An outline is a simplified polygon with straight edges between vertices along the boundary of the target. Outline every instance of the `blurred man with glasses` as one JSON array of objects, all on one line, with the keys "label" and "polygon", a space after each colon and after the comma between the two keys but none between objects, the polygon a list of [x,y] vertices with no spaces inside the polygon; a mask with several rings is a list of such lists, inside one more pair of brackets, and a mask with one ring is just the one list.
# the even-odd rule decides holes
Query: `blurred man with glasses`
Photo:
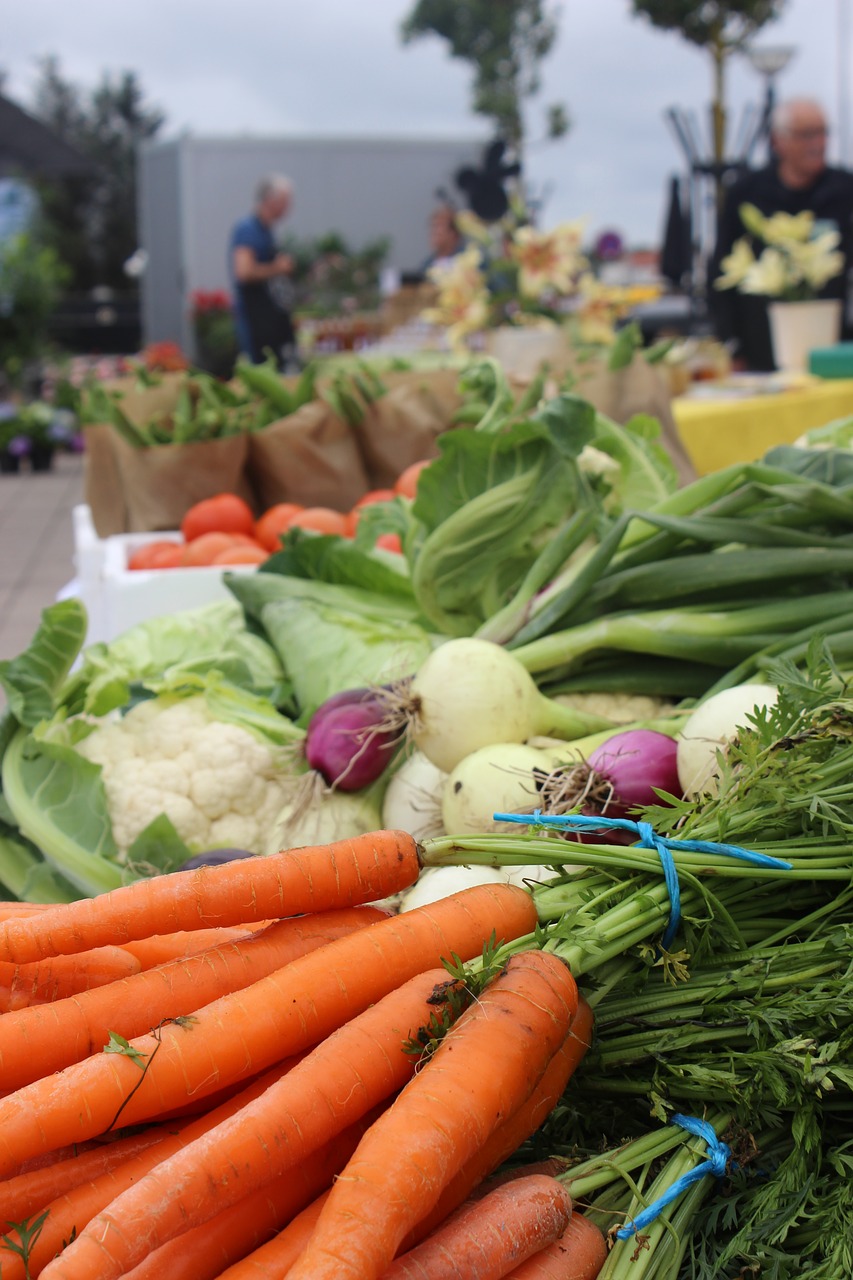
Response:
[{"label": "blurred man with glasses", "polygon": [[[825,286],[820,296],[844,300],[843,339],[853,338],[849,277],[853,263],[853,173],[826,165],[828,129],[825,113],[817,102],[803,98],[780,103],[773,112],[770,131],[771,163],[765,168],[745,174],[728,188],[718,226],[717,244],[709,269],[708,303],[717,338],[732,344],[736,364],[751,371],[771,371],[775,368],[765,298],[730,290],[718,291],[711,286],[723,257],[729,254],[735,241],[747,234],[738,212],[742,203],[754,204],[765,216],[780,212],[794,215],[808,209],[815,214],[817,231],[836,229],[842,234],[840,247],[845,257],[845,270]],[[753,250],[759,254],[764,245],[753,241]]]}]

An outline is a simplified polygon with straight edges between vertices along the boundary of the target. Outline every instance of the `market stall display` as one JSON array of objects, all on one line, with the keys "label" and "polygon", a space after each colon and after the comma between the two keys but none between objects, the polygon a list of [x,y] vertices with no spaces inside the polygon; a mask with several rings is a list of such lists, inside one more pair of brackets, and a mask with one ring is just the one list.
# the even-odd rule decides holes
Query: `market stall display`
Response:
[{"label": "market stall display", "polygon": [[672,407],[679,434],[698,475],[707,475],[733,463],[754,461],[776,445],[793,443],[806,431],[853,414],[853,381],[845,378],[820,379],[806,376],[792,379],[779,375],[740,375],[697,385],[691,394],[674,397]]},{"label": "market stall display", "polygon": [[[300,527],[292,510],[269,532],[270,558],[224,575],[220,601],[151,619],[106,643],[85,645],[86,609],[73,597],[49,608],[29,650],[0,666],[8,708],[1,725],[0,962],[21,1006],[0,1020],[0,1199],[15,1205],[0,1256],[12,1277],[181,1276],[189,1256],[194,1280],[293,1264],[292,1275],[407,1275],[432,1230],[488,1232],[487,1180],[498,1168],[523,1180],[537,1157],[557,1159],[544,1176],[556,1217],[489,1274],[529,1276],[555,1254],[592,1278],[713,1276],[778,1258],[830,1280],[850,1269],[849,1132],[849,759],[853,461],[843,429],[682,484],[656,424],[642,417],[620,424],[571,391],[544,397],[544,377],[522,389],[489,360],[467,367],[456,390],[458,426],[338,533]],[[96,1052],[61,1028],[48,1038],[56,1064],[12,1057],[17,1027],[66,1026],[64,989],[36,981],[56,960],[99,953],[100,970],[77,964]],[[129,1125],[152,1139],[83,1189],[96,1145]],[[405,900],[455,865],[483,870],[486,884]],[[367,420],[371,397],[343,378],[330,385],[343,418]],[[401,1126],[422,1138],[434,1178],[416,1195]],[[397,785],[419,756],[407,820],[390,821]],[[370,1231],[339,1244],[354,1188]],[[182,973],[182,1004],[145,1003],[131,992],[170,990]],[[346,1102],[324,1128],[311,1118],[329,1112],[324,1081]],[[531,981],[549,1030],[535,1033],[526,982]],[[280,961],[294,927],[310,954]],[[460,1124],[434,1109],[443,1080]],[[220,848],[230,861],[182,871]],[[340,917],[343,935],[303,935]],[[29,1181],[40,1162],[58,1181]],[[164,582],[193,569],[160,568]]]}]

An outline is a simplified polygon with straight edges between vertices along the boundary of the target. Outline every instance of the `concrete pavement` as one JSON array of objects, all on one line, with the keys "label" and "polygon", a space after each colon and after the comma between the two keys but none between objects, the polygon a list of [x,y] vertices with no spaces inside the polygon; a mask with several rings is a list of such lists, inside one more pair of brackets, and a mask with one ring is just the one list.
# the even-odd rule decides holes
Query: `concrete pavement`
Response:
[{"label": "concrete pavement", "polygon": [[24,469],[18,475],[0,474],[0,658],[13,658],[27,646],[38,625],[42,609],[54,601],[58,592],[75,576],[72,508],[83,500],[83,455],[60,453],[55,456],[53,470],[37,474]]}]

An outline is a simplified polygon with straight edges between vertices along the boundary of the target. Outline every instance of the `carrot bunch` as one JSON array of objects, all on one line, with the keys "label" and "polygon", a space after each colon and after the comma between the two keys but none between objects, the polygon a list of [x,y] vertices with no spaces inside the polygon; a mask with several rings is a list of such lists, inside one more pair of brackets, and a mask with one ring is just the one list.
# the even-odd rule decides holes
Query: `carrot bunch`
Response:
[{"label": "carrot bunch", "polygon": [[[522,950],[497,972],[488,965],[491,946],[532,935],[537,916],[529,893],[509,884],[482,885],[396,917],[371,904],[413,884],[419,870],[417,845],[402,832],[377,832],[352,840],[148,879],[90,900],[0,914],[0,965],[31,978],[32,1001],[19,981],[13,1009],[0,1015],[0,1272],[5,1280],[86,1280],[273,1276],[422,1278],[441,1275],[593,1277],[604,1259],[601,1234],[575,1212],[560,1181],[535,1173],[474,1200],[471,1193],[540,1126],[559,1099],[591,1039],[592,1017],[563,961],[541,950]],[[82,965],[74,991],[37,983],[37,971],[97,953],[115,961],[113,968]],[[564,1270],[523,1271],[523,1267],[567,1258]],[[475,975],[464,963],[486,955]]]}]

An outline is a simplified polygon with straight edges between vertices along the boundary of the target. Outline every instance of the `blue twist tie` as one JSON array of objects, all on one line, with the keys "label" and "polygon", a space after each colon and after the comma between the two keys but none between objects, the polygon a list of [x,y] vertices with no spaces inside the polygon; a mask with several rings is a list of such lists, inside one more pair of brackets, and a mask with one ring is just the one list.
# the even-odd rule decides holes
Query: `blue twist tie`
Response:
[{"label": "blue twist tie", "polygon": [[791,870],[793,864],[775,857],[728,844],[697,840],[682,840],[658,835],[649,823],[604,816],[590,816],[574,814],[549,815],[536,810],[531,814],[494,813],[493,819],[531,825],[600,830],[604,828],[623,830],[637,834],[639,847],[656,850],[660,859],[670,902],[670,917],[660,945],[668,950],[677,931],[680,920],[680,887],[672,850],[679,850],[727,856],[759,866],[780,870]]},{"label": "blue twist tie", "polygon": [[627,1239],[656,1219],[666,1206],[683,1193],[689,1186],[710,1174],[718,1178],[724,1177],[731,1154],[731,1148],[718,1138],[712,1126],[704,1120],[675,1113],[671,1121],[696,1136],[704,1139],[708,1148],[708,1159],[681,1176],[656,1200],[627,1224],[616,1231],[616,1237],[621,1240]]}]

